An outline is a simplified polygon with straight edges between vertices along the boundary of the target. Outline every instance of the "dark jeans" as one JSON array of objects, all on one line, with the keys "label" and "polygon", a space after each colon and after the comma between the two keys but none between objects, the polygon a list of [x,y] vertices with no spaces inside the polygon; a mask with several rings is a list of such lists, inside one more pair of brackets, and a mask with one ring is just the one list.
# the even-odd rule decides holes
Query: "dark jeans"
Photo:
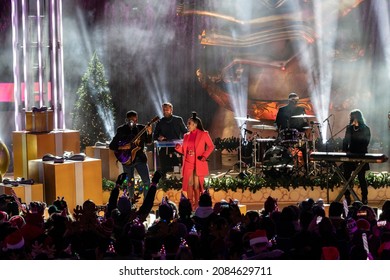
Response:
[{"label": "dark jeans", "polygon": [[143,183],[143,191],[144,197],[145,197],[149,188],[150,184],[149,168],[146,162],[136,162],[130,165],[123,165],[123,170],[126,174],[127,172],[128,180],[131,180],[132,184],[128,187],[128,191],[131,199],[134,195],[134,182],[135,184],[134,175],[134,171],[137,170],[137,171],[140,176]]},{"label": "dark jeans", "polygon": [[[368,186],[365,176],[366,171],[370,170],[369,165],[367,162],[359,172],[357,176],[361,190],[362,197],[362,201],[367,200],[368,190],[367,188]],[[346,162],[343,164],[344,172],[344,176],[346,180],[350,180],[349,179],[352,174],[355,169],[356,171],[357,163],[351,162]],[[348,202],[348,198],[350,201],[350,192],[351,191],[347,190],[345,192],[345,196]],[[353,186],[353,182],[351,182],[351,187]]]}]

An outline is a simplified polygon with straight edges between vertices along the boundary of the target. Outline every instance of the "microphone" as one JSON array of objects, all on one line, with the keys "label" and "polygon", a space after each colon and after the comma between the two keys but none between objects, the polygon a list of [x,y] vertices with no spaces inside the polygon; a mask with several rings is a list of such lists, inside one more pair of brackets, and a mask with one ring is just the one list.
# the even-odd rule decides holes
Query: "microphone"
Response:
[{"label": "microphone", "polygon": [[252,134],[253,132],[244,128],[244,130],[243,128],[244,132],[249,133],[247,134]]},{"label": "microphone", "polygon": [[324,123],[329,120],[330,117],[334,115],[332,114],[331,114],[322,122]]},{"label": "microphone", "polygon": [[[198,156],[197,158],[198,160],[202,160],[203,157],[202,156]],[[209,161],[209,159],[205,159],[205,161]]]}]

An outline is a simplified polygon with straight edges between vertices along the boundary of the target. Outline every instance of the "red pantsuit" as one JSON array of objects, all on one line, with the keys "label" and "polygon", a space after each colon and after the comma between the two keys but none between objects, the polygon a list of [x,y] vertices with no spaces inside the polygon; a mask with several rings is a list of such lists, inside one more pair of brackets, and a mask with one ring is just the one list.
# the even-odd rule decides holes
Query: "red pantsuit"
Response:
[{"label": "red pantsuit", "polygon": [[177,152],[183,154],[183,166],[182,170],[183,182],[182,187],[183,191],[188,191],[188,186],[189,178],[193,173],[194,169],[199,178],[200,190],[198,191],[202,192],[204,184],[204,177],[208,175],[209,171],[208,163],[205,159],[204,161],[198,159],[199,157],[203,157],[207,159],[213,151],[215,147],[211,138],[208,132],[197,129],[193,131],[185,134],[184,133],[183,144],[179,145],[175,148]]}]

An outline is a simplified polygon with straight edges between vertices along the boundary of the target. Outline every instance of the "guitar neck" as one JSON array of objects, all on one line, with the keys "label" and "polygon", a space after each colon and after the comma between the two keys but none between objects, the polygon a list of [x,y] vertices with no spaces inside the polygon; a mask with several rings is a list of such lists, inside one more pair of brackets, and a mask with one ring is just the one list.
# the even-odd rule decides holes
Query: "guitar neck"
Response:
[{"label": "guitar neck", "polygon": [[139,139],[143,134],[146,130],[149,125],[150,127],[150,125],[160,119],[159,118],[157,115],[156,117],[155,117],[141,129],[138,133],[133,139],[131,142],[134,143],[139,140]]},{"label": "guitar neck", "polygon": [[139,139],[143,134],[146,130],[146,126],[144,127],[142,127],[144,128],[140,130],[137,134],[132,140],[131,142],[133,143],[133,144],[139,140]]}]

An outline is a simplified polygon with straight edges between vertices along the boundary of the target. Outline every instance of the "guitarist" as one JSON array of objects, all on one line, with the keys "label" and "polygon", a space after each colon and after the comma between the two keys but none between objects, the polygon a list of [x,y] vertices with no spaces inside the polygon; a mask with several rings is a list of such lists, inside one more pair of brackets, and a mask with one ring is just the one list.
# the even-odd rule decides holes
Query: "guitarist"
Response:
[{"label": "guitarist", "polygon": [[[116,133],[109,146],[110,149],[119,152],[123,152],[123,154],[131,157],[131,151],[136,151],[134,158],[125,163],[121,161],[123,167],[123,171],[127,174],[129,183],[128,191],[131,199],[134,195],[134,170],[136,169],[144,185],[143,192],[145,198],[150,184],[149,168],[147,162],[147,157],[144,151],[145,144],[152,144],[152,129],[151,125],[147,126],[138,124],[138,115],[136,111],[131,110],[126,113],[126,123],[118,127]],[[143,130],[145,131],[136,142],[134,138]]]}]

